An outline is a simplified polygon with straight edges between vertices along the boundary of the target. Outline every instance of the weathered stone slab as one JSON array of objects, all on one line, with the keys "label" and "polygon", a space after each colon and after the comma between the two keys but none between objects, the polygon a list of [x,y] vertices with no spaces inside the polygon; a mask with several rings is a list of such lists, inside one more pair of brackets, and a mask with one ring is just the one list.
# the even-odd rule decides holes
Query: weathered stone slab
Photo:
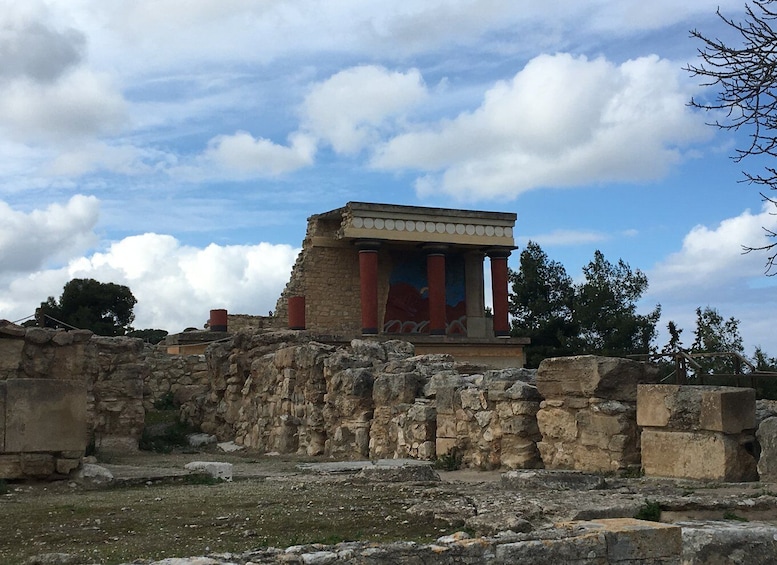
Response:
[{"label": "weathered stone slab", "polygon": [[652,560],[659,562],[674,562],[679,564],[683,548],[682,532],[680,527],[673,525],[627,518],[616,518],[590,521],[561,523],[556,525],[576,534],[602,532],[605,538],[607,563],[643,563]]},{"label": "weathered stone slab", "polygon": [[87,444],[87,393],[85,383],[80,382],[43,379],[14,379],[6,382],[6,413],[5,450],[9,452],[84,451]]},{"label": "weathered stone slab", "polygon": [[761,450],[757,468],[759,475],[761,481],[773,482],[777,482],[777,417],[771,417],[764,420],[759,427],[756,434]]},{"label": "weathered stone slab", "polygon": [[0,479],[16,479],[24,477],[21,464],[20,454],[0,454]]},{"label": "weathered stone slab", "polygon": [[682,527],[683,549],[683,565],[706,565],[716,563],[733,563],[751,565],[773,565],[777,559],[777,528],[772,524],[753,522],[748,523],[725,521],[712,521],[708,522],[694,521],[692,522],[681,522],[676,525]]},{"label": "weathered stone slab", "polygon": [[536,489],[571,490],[593,490],[606,488],[606,483],[602,476],[582,473],[577,471],[551,470],[541,470],[539,471],[509,471],[501,475],[501,481],[503,488],[513,490]]},{"label": "weathered stone slab", "polygon": [[594,397],[625,401],[636,401],[638,383],[655,382],[657,376],[645,365],[635,361],[619,358],[602,357],[586,355],[558,358],[543,359],[538,369],[536,385],[539,392],[545,399],[554,399],[572,396],[586,398]]},{"label": "weathered stone slab", "polygon": [[681,432],[644,429],[641,436],[642,465],[646,476],[716,480],[737,482],[757,480],[756,460],[741,444],[739,437],[716,432]]},{"label": "weathered stone slab", "polygon": [[24,345],[24,339],[2,338],[0,341],[0,380],[3,380],[17,377],[21,366],[22,352]]},{"label": "weathered stone slab", "polygon": [[755,428],[755,389],[730,387],[665,385],[647,384],[638,386],[637,411],[637,422],[639,426],[671,429],[681,431],[707,430],[735,434]]},{"label": "weathered stone slab", "polygon": [[5,439],[6,417],[6,383],[0,380],[0,453],[5,452]]}]

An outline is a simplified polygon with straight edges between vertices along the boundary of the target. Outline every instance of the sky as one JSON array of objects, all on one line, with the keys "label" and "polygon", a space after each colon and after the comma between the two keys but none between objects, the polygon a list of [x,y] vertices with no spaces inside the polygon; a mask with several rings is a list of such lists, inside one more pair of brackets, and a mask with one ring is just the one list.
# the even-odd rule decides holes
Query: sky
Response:
[{"label": "sky", "polygon": [[[641,312],[662,306],[661,329],[671,319],[684,329],[683,344],[692,344],[696,307],[714,307],[724,318],[737,317],[748,355],[758,346],[777,357],[777,336],[772,322],[777,306],[777,279],[764,276],[765,254],[742,254],[742,247],[767,244],[763,227],[777,230],[774,208],[765,207],[756,188],[741,182],[743,168],[763,166],[732,161],[733,150],[747,141],[742,133],[721,132],[706,124],[714,117],[687,106],[691,96],[710,101],[716,94],[683,69],[699,62],[691,28],[713,37],[734,38],[707,0],[637,0],[429,0],[414,3],[357,0],[0,0],[0,319],[21,320],[74,277],[128,285],[138,301],[134,327],[178,330],[204,326],[211,308],[262,316],[274,309],[304,238],[307,217],[355,201],[516,212],[516,246],[509,265],[517,270],[520,251],[531,239],[577,281],[598,248],[613,263],[621,259],[647,275],[650,287],[640,303]],[[720,12],[737,20],[745,14],[742,0],[718,0]]]}]

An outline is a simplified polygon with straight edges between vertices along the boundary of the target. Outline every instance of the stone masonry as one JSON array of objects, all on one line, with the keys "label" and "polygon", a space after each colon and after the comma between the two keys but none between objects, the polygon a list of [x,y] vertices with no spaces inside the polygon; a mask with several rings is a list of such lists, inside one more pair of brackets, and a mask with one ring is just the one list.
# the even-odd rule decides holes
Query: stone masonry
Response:
[{"label": "stone masonry", "polygon": [[211,345],[206,353],[211,380],[206,395],[194,396],[182,406],[182,413],[205,432],[258,450],[353,458],[404,458],[432,459],[454,451],[466,465],[485,468],[505,467],[514,468],[537,467],[540,463],[535,444],[539,437],[534,414],[539,408],[540,397],[533,385],[520,381],[531,374],[520,369],[490,370],[456,362],[447,354],[414,355],[414,347],[409,342],[353,340],[348,347],[336,347],[312,341],[303,332],[281,331],[260,335],[237,334],[232,342]]},{"label": "stone masonry", "polygon": [[736,482],[757,480],[755,450],[756,406],[754,389],[745,388],[703,386],[653,385],[638,386],[637,423],[643,428],[641,439],[643,469],[648,476],[717,480]]},{"label": "stone masonry", "polygon": [[571,469],[584,471],[609,472],[640,466],[640,439],[636,419],[637,383],[656,382],[657,375],[651,366],[625,359],[585,356],[570,357],[545,359],[537,371],[537,389],[544,399],[537,414],[537,420],[542,439],[538,446],[545,467],[551,469]]}]

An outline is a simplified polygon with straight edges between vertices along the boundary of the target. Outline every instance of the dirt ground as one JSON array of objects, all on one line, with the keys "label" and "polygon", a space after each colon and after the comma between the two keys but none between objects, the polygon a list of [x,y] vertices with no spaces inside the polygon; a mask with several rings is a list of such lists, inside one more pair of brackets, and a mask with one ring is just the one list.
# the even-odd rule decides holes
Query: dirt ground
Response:
[{"label": "dirt ground", "polygon": [[[104,484],[71,480],[43,483],[8,483],[0,499],[0,564],[19,564],[41,554],[66,553],[77,556],[77,563],[124,563],[139,559],[157,559],[245,551],[264,546],[284,547],[304,543],[335,543],[348,540],[388,541],[407,540],[426,542],[459,530],[485,535],[511,528],[541,529],[559,521],[613,517],[633,517],[651,508],[660,508],[662,521],[674,522],[689,519],[766,521],[777,525],[777,485],[758,483],[733,484],[606,476],[597,489],[542,487],[543,479],[553,472],[538,471],[521,487],[502,480],[502,471],[438,471],[440,480],[370,476],[353,471],[334,472],[299,468],[300,464],[323,463],[327,460],[243,452],[228,454],[209,449],[164,455],[143,452],[97,461],[114,474],[114,481]],[[212,481],[188,474],[183,467],[190,461],[226,461],[233,464],[233,482]]]}]

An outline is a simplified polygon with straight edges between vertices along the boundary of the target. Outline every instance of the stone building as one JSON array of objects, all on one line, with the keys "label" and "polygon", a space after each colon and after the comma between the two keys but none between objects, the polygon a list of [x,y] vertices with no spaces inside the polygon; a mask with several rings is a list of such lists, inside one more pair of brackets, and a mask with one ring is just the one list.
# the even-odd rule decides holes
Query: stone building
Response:
[{"label": "stone building", "polygon": [[[354,202],[349,202],[343,207],[309,217],[306,237],[288,283],[277,304],[275,314],[279,322],[293,329],[305,328],[315,333],[348,338],[370,336],[401,338],[413,343],[419,353],[451,352],[459,360],[485,361],[492,365],[523,366],[523,347],[529,340],[522,338],[509,338],[507,259],[515,248],[513,234],[516,215],[512,213],[474,211]],[[486,312],[484,273],[486,256],[489,260],[493,314]]]}]

